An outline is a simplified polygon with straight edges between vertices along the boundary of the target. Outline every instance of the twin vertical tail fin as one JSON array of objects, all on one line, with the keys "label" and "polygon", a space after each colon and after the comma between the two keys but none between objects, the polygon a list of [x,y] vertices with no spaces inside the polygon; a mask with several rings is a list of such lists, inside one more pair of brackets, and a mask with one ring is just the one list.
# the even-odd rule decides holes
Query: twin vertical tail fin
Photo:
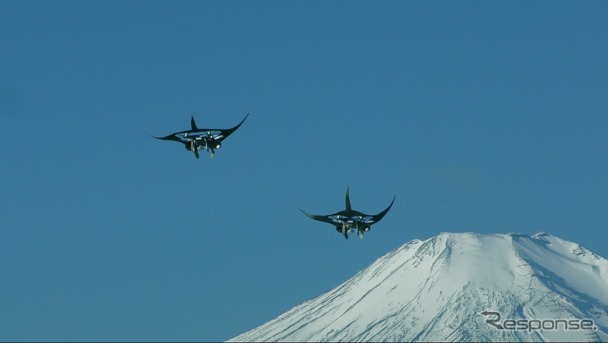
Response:
[{"label": "twin vertical tail fin", "polygon": [[350,211],[352,210],[349,195],[349,187],[347,187],[346,197],[345,201],[346,211]]},{"label": "twin vertical tail fin", "polygon": [[191,120],[191,129],[194,130],[198,130],[197,126],[195,122],[195,120],[192,115]]}]

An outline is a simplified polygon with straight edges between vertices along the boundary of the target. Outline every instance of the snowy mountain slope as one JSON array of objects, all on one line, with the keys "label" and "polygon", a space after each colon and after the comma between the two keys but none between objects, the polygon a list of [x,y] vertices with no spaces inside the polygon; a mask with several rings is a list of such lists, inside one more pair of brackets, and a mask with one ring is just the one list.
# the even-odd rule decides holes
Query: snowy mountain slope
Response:
[{"label": "snowy mountain slope", "polygon": [[[578,341],[608,341],[608,261],[576,244],[544,233],[532,235],[504,234],[484,235],[472,233],[443,233],[424,241],[413,240],[380,258],[346,282],[327,292],[294,308],[257,328],[236,337],[230,341]],[[484,311],[499,313],[500,319],[494,314],[482,315]]]}]

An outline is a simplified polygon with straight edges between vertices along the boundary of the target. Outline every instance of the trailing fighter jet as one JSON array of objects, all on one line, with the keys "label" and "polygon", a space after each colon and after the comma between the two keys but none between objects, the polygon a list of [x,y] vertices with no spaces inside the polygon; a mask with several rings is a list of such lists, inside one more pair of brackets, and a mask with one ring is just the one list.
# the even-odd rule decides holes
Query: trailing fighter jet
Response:
[{"label": "trailing fighter jet", "polygon": [[230,129],[214,129],[198,128],[193,117],[191,119],[191,130],[182,131],[174,133],[165,137],[153,137],[162,140],[173,140],[185,145],[186,150],[192,151],[197,159],[199,158],[199,151],[205,148],[206,151],[210,151],[212,159],[214,156],[215,150],[221,148],[221,142],[238,129],[247,118],[249,114],[247,114],[245,118],[236,126]]},{"label": "trailing fighter jet", "polygon": [[347,188],[346,197],[346,210],[329,215],[312,215],[300,209],[305,215],[315,220],[331,224],[335,226],[337,231],[343,234],[346,240],[348,237],[348,232],[357,232],[362,240],[364,234],[370,230],[372,225],[380,221],[387,213],[391,208],[396,197],[394,197],[390,205],[383,211],[375,215],[368,215],[352,209],[349,197],[349,188]]}]

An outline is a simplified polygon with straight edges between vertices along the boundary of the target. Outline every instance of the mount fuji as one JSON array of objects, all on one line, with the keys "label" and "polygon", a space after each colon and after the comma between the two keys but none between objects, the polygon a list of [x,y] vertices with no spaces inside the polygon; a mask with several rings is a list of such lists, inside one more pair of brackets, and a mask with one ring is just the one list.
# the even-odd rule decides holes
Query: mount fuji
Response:
[{"label": "mount fuji", "polygon": [[414,240],[386,254],[345,282],[331,290],[290,310],[265,324],[231,339],[232,341],[492,341],[608,341],[608,260],[599,256],[576,244],[545,233],[531,235],[507,234],[442,233],[427,240]]}]

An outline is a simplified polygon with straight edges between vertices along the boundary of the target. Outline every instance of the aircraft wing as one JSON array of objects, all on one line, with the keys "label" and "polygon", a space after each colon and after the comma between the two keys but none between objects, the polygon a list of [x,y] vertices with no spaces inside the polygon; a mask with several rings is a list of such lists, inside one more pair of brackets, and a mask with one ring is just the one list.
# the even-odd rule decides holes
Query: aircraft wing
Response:
[{"label": "aircraft wing", "polygon": [[375,215],[371,216],[372,219],[374,223],[376,223],[380,221],[388,212],[391,208],[395,200],[396,196],[395,196],[390,204],[386,209],[379,213]]},{"label": "aircraft wing", "polygon": [[316,215],[310,214],[300,209],[301,212],[310,218],[319,221],[329,223],[333,225],[337,224],[336,223],[335,221],[330,218],[330,216],[322,215]]},{"label": "aircraft wing", "polygon": [[240,127],[247,118],[249,116],[249,112],[245,117],[239,124],[234,127],[229,129],[219,130],[217,131],[220,131],[222,136],[223,136],[222,140],[225,139]]},{"label": "aircraft wing", "polygon": [[160,137],[152,136],[154,138],[161,140],[171,140],[183,143],[186,141],[182,138],[184,134],[180,133],[175,133],[164,137]]}]

